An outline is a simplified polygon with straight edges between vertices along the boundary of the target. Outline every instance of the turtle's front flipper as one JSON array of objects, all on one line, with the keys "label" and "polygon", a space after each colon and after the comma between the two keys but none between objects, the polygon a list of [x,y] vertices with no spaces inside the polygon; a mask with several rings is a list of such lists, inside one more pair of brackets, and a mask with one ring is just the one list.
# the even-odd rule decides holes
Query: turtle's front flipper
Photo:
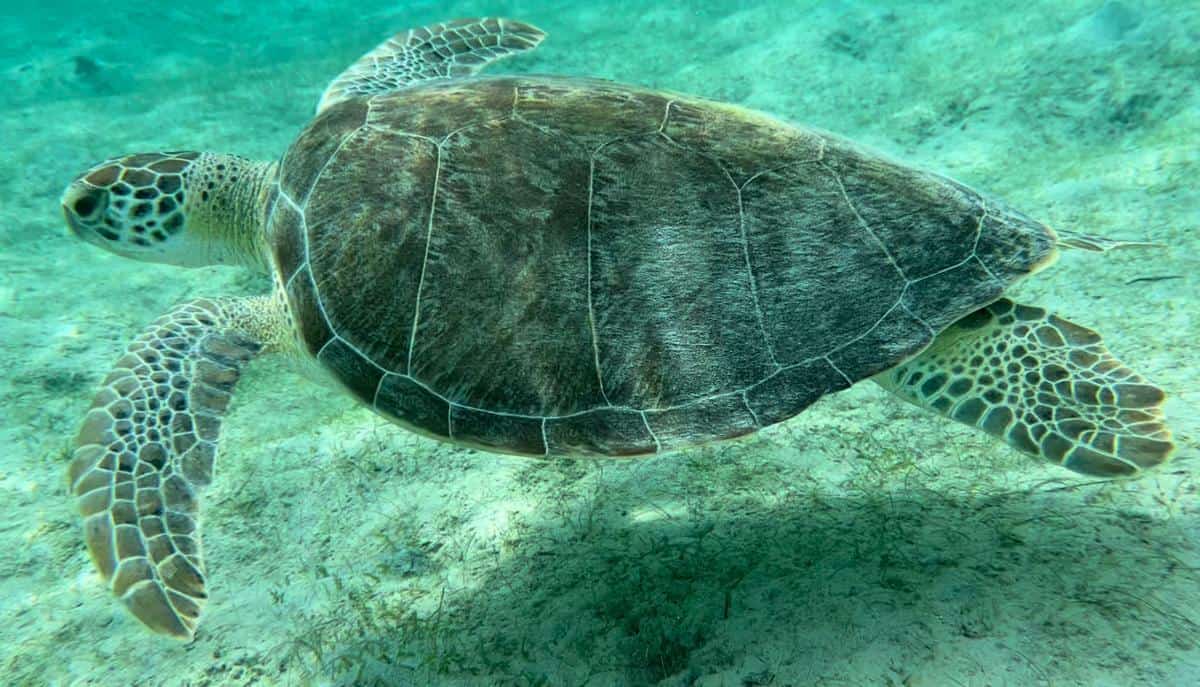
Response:
[{"label": "turtle's front flipper", "polygon": [[318,113],[333,104],[355,96],[380,94],[403,89],[421,81],[471,76],[493,62],[516,53],[534,49],[546,36],[540,29],[524,23],[502,18],[468,18],[418,28],[395,35],[358,60],[332,82],[323,94],[317,108]]},{"label": "turtle's front flipper", "polygon": [[960,320],[938,336],[927,350],[899,367],[876,376],[877,382],[915,404],[981,429],[1032,455],[1042,456],[1080,473],[1105,476],[1128,475],[1167,461],[1174,447],[1162,415],[1163,392],[1114,358],[1095,332],[1047,313],[1044,309],[1020,305],[1003,299]]},{"label": "turtle's front flipper", "polygon": [[263,349],[264,314],[270,312],[267,298],[194,300],[176,307],[136,337],[103,383],[77,437],[68,476],[83,516],[86,542],[93,561],[117,597],[141,621],[158,632],[190,640],[206,596],[204,570],[197,524],[197,490],[210,483],[221,422],[243,365]]}]

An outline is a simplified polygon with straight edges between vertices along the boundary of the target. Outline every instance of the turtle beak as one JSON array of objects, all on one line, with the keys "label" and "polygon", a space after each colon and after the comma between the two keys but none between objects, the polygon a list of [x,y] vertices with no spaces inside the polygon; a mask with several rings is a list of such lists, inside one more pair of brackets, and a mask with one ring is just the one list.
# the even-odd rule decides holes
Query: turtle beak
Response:
[{"label": "turtle beak", "polygon": [[63,211],[65,220],[72,233],[78,238],[83,239],[84,236],[79,225],[77,217],[69,210],[64,206]]}]

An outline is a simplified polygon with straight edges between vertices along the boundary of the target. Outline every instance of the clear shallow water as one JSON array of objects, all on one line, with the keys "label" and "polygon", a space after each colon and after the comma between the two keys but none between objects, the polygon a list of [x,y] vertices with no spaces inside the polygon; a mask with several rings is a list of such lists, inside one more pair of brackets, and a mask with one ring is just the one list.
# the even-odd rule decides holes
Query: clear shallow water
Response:
[{"label": "clear shallow water", "polygon": [[1200,675],[1196,480],[1188,460],[1135,483],[1096,483],[1028,460],[984,437],[908,407],[871,387],[854,388],[749,441],[638,461],[537,463],[447,447],[405,434],[273,359],[251,368],[228,418],[217,483],[204,494],[205,539],[212,594],[198,640],[187,646],[151,637],[119,611],[90,567],[63,480],[65,450],[99,380],[130,337],[171,304],[191,296],[261,292],[263,278],[215,268],[185,271],[124,261],[74,241],[63,228],[56,201],[65,183],[93,161],[128,151],[185,148],[223,150],[266,160],[279,154],[303,125],[326,82],[390,32],[456,16],[499,14],[535,23],[551,33],[541,49],[497,69],[597,76],[728,100],[841,133],[990,191],[1055,226],[1164,244],[1163,249],[1069,256],[1014,294],[1101,330],[1113,351],[1173,394],[1167,409],[1184,457],[1196,455],[1200,194],[1196,193],[1200,19],[1189,3],[1054,2],[1010,6],[1002,3],[542,3],[220,3],[201,9],[105,11],[81,2],[11,12],[0,46],[0,138],[0,355],[3,359],[0,471],[0,669],[12,684],[1014,684],[1194,684]]}]

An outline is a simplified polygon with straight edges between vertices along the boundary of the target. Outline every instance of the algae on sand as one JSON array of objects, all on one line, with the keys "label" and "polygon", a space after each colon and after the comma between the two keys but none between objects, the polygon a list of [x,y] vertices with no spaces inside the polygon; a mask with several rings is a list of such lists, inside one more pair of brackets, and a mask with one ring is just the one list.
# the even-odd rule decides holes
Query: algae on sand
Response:
[{"label": "algae on sand", "polygon": [[497,12],[534,22],[552,34],[539,51],[502,69],[597,76],[726,99],[850,136],[993,192],[1057,227],[1165,244],[1158,250],[1072,255],[1020,287],[1018,296],[1104,331],[1110,346],[1173,394],[1167,409],[1184,457],[1197,453],[1200,226],[1200,97],[1195,86],[1200,16],[1192,3],[1079,0],[1008,3],[761,2],[757,3],[396,2],[359,0],[351,5],[223,2],[208,8],[99,14],[65,2],[18,14],[1,28],[5,173],[0,179],[0,355],[4,357],[0,542],[0,671],[14,684],[1056,684],[1193,684],[1200,679],[1197,490],[1194,464],[1184,460],[1138,482],[1097,483],[1031,461],[975,433],[911,409],[870,388],[853,388],[750,440],[633,462],[532,462],[440,445],[402,432],[272,359],[250,368],[228,418],[216,484],[206,493],[203,522],[214,595],[197,641],[186,646],[151,638],[112,604],[85,557],[74,509],[63,488],[64,450],[100,378],[134,331],[184,297],[262,292],[263,280],[216,267],[189,271],[123,261],[70,239],[56,210],[63,185],[89,163],[126,151],[161,148],[224,149],[263,159],[278,155],[308,118],[318,93],[348,63],[391,31],[458,16]]}]

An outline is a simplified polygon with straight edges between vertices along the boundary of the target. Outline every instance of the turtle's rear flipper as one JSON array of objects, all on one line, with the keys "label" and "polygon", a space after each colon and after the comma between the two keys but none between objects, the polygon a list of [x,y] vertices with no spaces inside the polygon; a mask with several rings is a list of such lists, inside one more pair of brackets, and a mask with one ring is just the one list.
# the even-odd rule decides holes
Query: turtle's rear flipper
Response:
[{"label": "turtle's rear flipper", "polygon": [[1019,305],[1004,298],[960,320],[939,335],[927,350],[905,364],[875,377],[880,384],[912,402],[995,435],[1021,451],[1046,458],[1080,473],[1104,476],[1129,475],[1166,461],[1174,448],[1162,415],[1163,392],[1114,358],[1095,332],[1047,313],[1044,309]]},{"label": "turtle's rear flipper", "polygon": [[235,330],[234,325],[244,323],[256,299],[198,300],[179,305],[136,337],[102,385],[77,437],[68,477],[83,516],[86,542],[93,561],[117,597],[140,620],[155,631],[190,640],[206,597],[204,571],[197,521],[197,489],[210,483],[221,421],[243,365],[261,349],[261,345]]}]

